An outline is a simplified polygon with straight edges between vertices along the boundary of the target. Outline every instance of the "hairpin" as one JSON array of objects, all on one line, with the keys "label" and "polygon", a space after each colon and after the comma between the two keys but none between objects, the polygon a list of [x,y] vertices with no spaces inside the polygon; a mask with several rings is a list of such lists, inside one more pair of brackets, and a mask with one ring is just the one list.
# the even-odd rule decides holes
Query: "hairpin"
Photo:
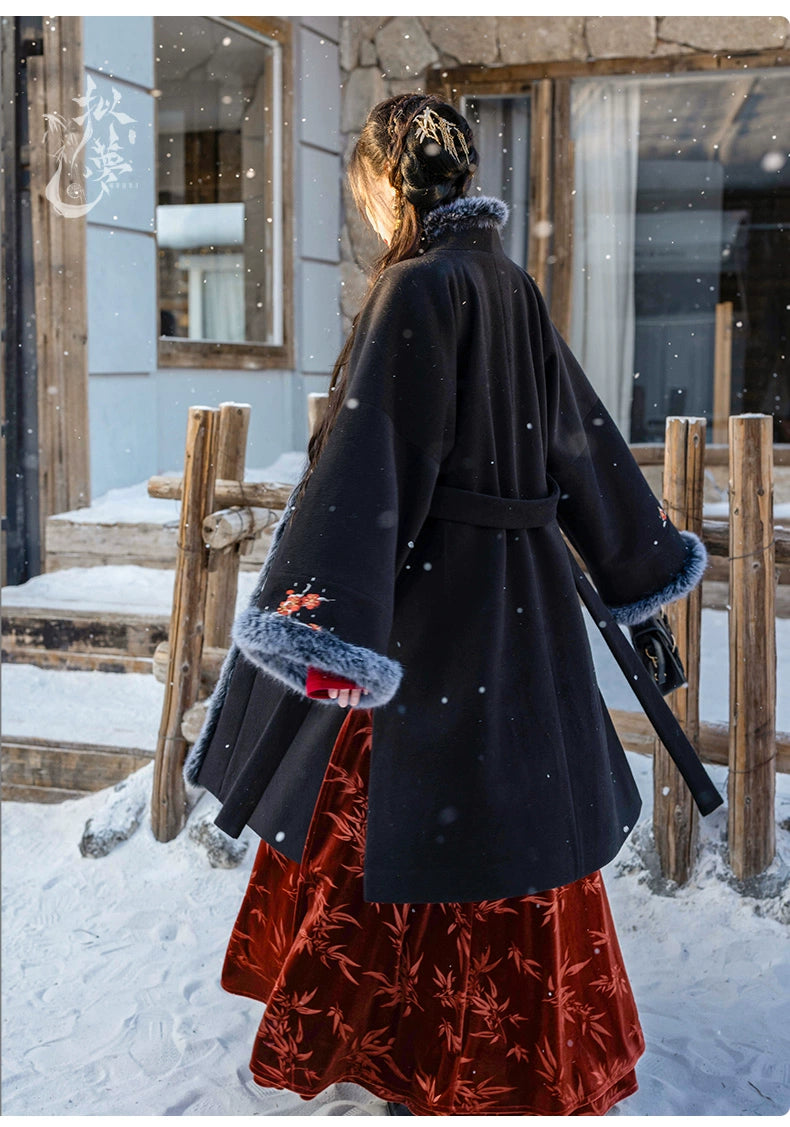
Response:
[{"label": "hairpin", "polygon": [[470,157],[467,142],[459,126],[436,113],[429,105],[414,117],[413,122],[418,131],[418,140],[423,141],[427,139],[433,140],[448,151],[459,164],[461,163],[453,133],[459,142],[465,158],[468,164]]}]

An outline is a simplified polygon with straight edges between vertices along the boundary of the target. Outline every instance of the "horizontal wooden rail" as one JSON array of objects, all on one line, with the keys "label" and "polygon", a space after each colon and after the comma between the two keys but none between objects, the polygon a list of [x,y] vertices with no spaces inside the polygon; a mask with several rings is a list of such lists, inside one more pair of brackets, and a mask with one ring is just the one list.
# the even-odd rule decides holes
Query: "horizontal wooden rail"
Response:
[{"label": "horizontal wooden rail", "polygon": [[[213,496],[214,504],[219,507],[242,506],[251,506],[283,510],[293,489],[293,485],[278,483],[256,482],[242,482],[217,479]],[[148,480],[148,496],[159,498],[181,500],[182,478],[177,476],[155,475]]]},{"label": "horizontal wooden rail", "polygon": [[194,743],[200,733],[206,715],[207,705],[207,700],[198,700],[186,710],[182,719],[181,733],[186,742],[190,744]]},{"label": "horizontal wooden rail", "polygon": [[[641,713],[615,709],[609,709],[609,713],[617,730],[620,740],[628,749],[641,754],[652,755],[655,732],[646,716]],[[701,759],[708,763],[727,766],[729,758],[729,729],[727,724],[702,723],[700,727],[700,741],[697,749]],[[790,733],[779,732],[777,736],[777,751],[776,766],[778,771],[790,774]]]},{"label": "horizontal wooden rail", "polygon": [[155,753],[146,749],[96,745],[30,737],[4,737],[2,743],[2,787],[4,800],[51,802],[82,795],[114,785],[152,761]]},{"label": "horizontal wooden rail", "polygon": [[[711,555],[729,557],[729,523],[726,518],[721,520],[707,519],[703,521],[702,539]],[[774,526],[774,537],[775,563],[790,563],[790,529]]]},{"label": "horizontal wooden rail", "polygon": [[[212,690],[218,678],[222,663],[227,653],[226,649],[219,647],[210,647],[204,646],[202,651],[201,670],[201,687],[208,692]],[[169,655],[169,642],[165,641],[157,645],[153,658],[153,676],[159,683],[166,683],[168,675]]]},{"label": "horizontal wooden rail", "polygon": [[278,515],[274,510],[267,508],[238,507],[240,508],[225,508],[206,517],[203,523],[203,532],[204,540],[208,547],[217,550],[227,548],[243,540],[257,536],[278,519]]},{"label": "horizontal wooden rail", "polygon": [[[664,443],[635,443],[630,445],[631,452],[640,466],[657,465],[664,465]],[[705,465],[728,466],[729,462],[729,448],[727,443],[713,443],[706,445],[705,456]],[[773,449],[774,466],[790,466],[790,442],[781,444],[774,444]]]}]

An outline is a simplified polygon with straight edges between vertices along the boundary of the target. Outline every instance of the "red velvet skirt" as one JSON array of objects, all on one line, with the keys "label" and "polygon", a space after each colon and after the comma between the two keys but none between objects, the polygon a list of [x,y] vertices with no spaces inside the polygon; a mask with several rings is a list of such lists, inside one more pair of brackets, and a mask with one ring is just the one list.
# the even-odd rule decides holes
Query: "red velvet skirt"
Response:
[{"label": "red velvet skirt", "polygon": [[471,903],[425,904],[377,904],[364,902],[362,884],[371,712],[350,709],[335,743],[300,865],[262,841],[227,950],[221,981],[226,991],[264,1001],[265,1011],[254,1044],[250,1068],[261,1086],[287,1089],[309,1099],[339,1080],[355,1082],[382,1099],[405,1103],[414,1115],[489,1114],[600,1115],[637,1089],[634,1067],[645,1046],[600,872],[539,895]]}]

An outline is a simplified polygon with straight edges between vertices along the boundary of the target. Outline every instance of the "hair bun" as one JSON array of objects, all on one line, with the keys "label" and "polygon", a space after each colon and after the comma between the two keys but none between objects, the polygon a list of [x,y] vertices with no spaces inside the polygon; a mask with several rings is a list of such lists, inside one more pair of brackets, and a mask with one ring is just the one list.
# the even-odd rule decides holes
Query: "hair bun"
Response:
[{"label": "hair bun", "polygon": [[403,196],[419,210],[423,211],[461,195],[477,164],[478,156],[473,145],[471,131],[463,117],[446,103],[424,105],[412,119],[405,138],[400,164]]}]

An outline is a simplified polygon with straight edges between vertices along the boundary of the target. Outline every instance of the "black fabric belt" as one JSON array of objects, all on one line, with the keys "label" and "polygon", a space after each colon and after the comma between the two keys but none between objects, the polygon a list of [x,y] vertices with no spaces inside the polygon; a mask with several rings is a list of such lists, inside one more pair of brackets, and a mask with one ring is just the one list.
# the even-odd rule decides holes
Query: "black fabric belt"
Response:
[{"label": "black fabric belt", "polygon": [[534,499],[510,499],[437,484],[429,511],[429,516],[480,526],[510,529],[518,529],[538,527],[548,524],[555,518],[560,494],[559,486],[552,480],[550,484],[552,491],[547,497]]}]

